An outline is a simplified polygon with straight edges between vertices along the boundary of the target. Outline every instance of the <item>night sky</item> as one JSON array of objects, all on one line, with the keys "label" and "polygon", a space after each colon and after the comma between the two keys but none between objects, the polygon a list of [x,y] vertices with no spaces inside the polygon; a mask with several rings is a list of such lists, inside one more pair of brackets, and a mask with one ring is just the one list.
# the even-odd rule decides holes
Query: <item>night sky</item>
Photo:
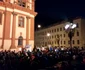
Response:
[{"label": "night sky", "polygon": [[35,19],[35,26],[37,26],[37,24],[41,24],[43,26],[48,26],[53,23],[64,20],[68,20],[70,18],[81,17],[85,17],[85,1],[83,0],[36,0],[35,3],[35,11],[39,13],[38,14]]}]

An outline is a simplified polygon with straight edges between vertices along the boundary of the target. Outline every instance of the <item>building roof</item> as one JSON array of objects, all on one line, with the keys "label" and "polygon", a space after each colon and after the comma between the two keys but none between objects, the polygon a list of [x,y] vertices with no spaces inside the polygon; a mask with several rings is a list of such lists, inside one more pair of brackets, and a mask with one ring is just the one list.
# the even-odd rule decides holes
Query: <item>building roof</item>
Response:
[{"label": "building roof", "polygon": [[45,26],[37,30],[35,31],[37,31],[48,28],[58,25],[68,22],[73,22],[73,20],[81,19],[85,19],[85,18],[81,17],[78,17],[74,18],[69,18],[68,20],[64,20],[58,21],[57,22],[47,26]]}]

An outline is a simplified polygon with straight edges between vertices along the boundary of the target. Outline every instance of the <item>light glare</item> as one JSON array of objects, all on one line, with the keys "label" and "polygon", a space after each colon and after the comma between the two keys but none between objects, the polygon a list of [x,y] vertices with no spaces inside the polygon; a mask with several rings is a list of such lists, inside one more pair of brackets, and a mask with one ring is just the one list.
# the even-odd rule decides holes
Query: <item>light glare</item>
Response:
[{"label": "light glare", "polygon": [[65,29],[68,29],[70,26],[68,23],[65,27]]},{"label": "light glare", "polygon": [[75,24],[69,23],[71,24],[67,24],[65,27],[66,31],[68,28],[72,29],[76,28],[77,25]]},{"label": "light glare", "polygon": [[71,26],[72,29],[76,28],[76,24],[73,24],[72,28]]},{"label": "light glare", "polygon": [[23,50],[21,49],[23,48],[19,48],[19,51]]},{"label": "light glare", "polygon": [[47,33],[47,36],[50,36],[50,33]]},{"label": "light glare", "polygon": [[38,28],[41,28],[41,25],[38,25]]}]

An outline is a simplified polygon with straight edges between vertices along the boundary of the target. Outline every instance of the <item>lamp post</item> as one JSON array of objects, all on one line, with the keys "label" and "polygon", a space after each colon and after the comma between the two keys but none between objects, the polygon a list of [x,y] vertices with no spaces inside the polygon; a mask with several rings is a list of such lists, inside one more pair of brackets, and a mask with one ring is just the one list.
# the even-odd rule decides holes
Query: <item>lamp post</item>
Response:
[{"label": "lamp post", "polygon": [[68,34],[68,36],[70,40],[70,46],[72,52],[72,39],[74,35],[75,29],[77,25],[73,23],[69,23],[65,25],[65,29]]},{"label": "lamp post", "polygon": [[[48,45],[47,43],[49,50],[52,50],[53,49],[51,45],[51,43],[49,43],[50,42],[49,38],[48,38]],[[47,33],[47,37],[48,37],[52,36],[51,35],[50,33]]]},{"label": "lamp post", "polygon": [[60,46],[60,37],[58,33],[57,35],[57,40],[56,38],[58,46],[59,48]]},{"label": "lamp post", "polygon": [[[50,37],[51,34],[49,33],[47,33],[47,37]],[[48,38],[48,42],[49,44],[49,40]]]}]

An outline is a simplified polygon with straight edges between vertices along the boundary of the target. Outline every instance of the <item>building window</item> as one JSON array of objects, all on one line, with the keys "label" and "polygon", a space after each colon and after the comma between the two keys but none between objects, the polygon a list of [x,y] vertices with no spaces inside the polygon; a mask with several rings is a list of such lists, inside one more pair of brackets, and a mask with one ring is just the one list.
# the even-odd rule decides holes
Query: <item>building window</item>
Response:
[{"label": "building window", "polygon": [[77,40],[77,44],[80,44],[79,40]]},{"label": "building window", "polygon": [[62,45],[62,40],[61,43]]},{"label": "building window", "polygon": [[23,37],[21,35],[18,39],[18,46],[22,46],[23,44]]},{"label": "building window", "polygon": [[77,22],[77,28],[79,28],[79,24]]},{"label": "building window", "polygon": [[20,16],[19,17],[18,26],[20,27],[24,27],[24,17]]},{"label": "building window", "polygon": [[51,29],[50,32],[51,34]]},{"label": "building window", "polygon": [[66,44],[65,40],[64,43],[65,44]]},{"label": "building window", "polygon": [[26,7],[26,3],[21,0],[18,0],[18,4],[19,6]]},{"label": "building window", "polygon": [[68,44],[70,44],[70,41],[68,41]]},{"label": "building window", "polygon": [[73,39],[73,44],[75,44],[74,40]]},{"label": "building window", "polygon": [[55,37],[56,39],[56,34]]},{"label": "building window", "polygon": [[44,42],[43,43],[44,45]]},{"label": "building window", "polygon": [[52,32],[53,34],[53,29]]},{"label": "building window", "polygon": [[65,38],[65,33],[64,36]]},{"label": "building window", "polygon": [[53,39],[53,36],[52,37]]},{"label": "building window", "polygon": [[2,13],[0,13],[0,24],[2,24]]},{"label": "building window", "polygon": [[52,43],[53,45],[53,40]]},{"label": "building window", "polygon": [[79,32],[77,32],[77,36],[79,36]]},{"label": "building window", "polygon": [[51,40],[51,35],[50,38]]},{"label": "building window", "polygon": [[56,40],[55,43],[56,45]]},{"label": "building window", "polygon": [[56,28],[55,31],[56,33]]},{"label": "building window", "polygon": [[63,27],[63,30],[65,30],[65,27]]},{"label": "building window", "polygon": [[57,27],[57,32],[59,32],[59,29]]},{"label": "building window", "polygon": [[60,37],[62,37],[62,34],[60,34]]},{"label": "building window", "polygon": [[60,31],[62,31],[62,28],[60,28]]},{"label": "building window", "polygon": [[47,42],[45,42],[45,47],[47,44]]}]

